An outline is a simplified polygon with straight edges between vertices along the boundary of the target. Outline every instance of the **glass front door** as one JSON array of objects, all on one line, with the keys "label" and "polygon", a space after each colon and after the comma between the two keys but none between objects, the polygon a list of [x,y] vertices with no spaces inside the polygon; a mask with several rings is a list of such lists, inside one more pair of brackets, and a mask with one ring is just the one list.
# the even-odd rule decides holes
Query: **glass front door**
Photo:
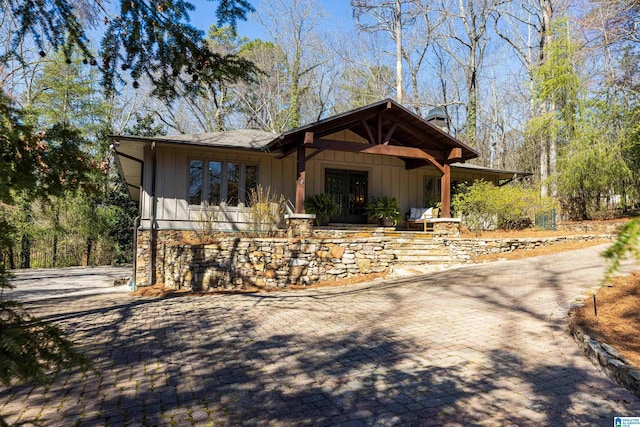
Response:
[{"label": "glass front door", "polygon": [[337,201],[341,208],[340,213],[335,217],[331,218],[331,222],[354,223],[366,223],[365,207],[367,199],[368,175],[367,171],[354,171],[334,169],[326,169],[325,176],[325,192],[330,195]]}]

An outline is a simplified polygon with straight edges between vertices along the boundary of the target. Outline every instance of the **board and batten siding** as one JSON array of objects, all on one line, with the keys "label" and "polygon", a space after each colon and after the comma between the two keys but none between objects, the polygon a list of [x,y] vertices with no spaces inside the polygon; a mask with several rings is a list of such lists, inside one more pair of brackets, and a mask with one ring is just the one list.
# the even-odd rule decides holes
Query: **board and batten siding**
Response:
[{"label": "board and batten siding", "polygon": [[[202,207],[188,204],[189,159],[239,162],[258,165],[258,183],[264,187],[269,187],[289,200],[295,200],[296,158],[293,154],[283,159],[277,159],[275,154],[220,149],[172,146],[158,144],[156,154],[156,220],[159,229],[193,229],[192,220],[197,220],[203,211]],[[398,158],[387,156],[325,150],[306,163],[306,195],[317,194],[325,191],[325,169],[336,169],[366,171],[368,175],[368,199],[378,196],[390,196],[398,199],[401,212],[406,212],[412,207],[422,207],[424,203],[424,183],[427,176],[436,177],[439,186],[440,173],[434,166],[428,166],[406,171],[404,162]],[[141,190],[141,227],[149,228],[151,213],[151,176],[152,172],[151,151],[149,147],[145,152],[143,186]],[[246,209],[228,207],[226,211],[228,226],[220,229],[234,229],[231,222],[246,222]],[[488,178],[485,174],[471,171],[453,170],[452,181],[461,181]],[[358,137],[346,133],[335,137],[352,142],[359,142]],[[309,155],[312,150],[306,150]]]},{"label": "board and batten siding", "polygon": [[[295,196],[295,155],[278,161],[273,154],[230,150],[184,147],[167,147],[160,145],[156,148],[156,222],[159,229],[193,229],[192,220],[199,218],[203,208],[199,206],[189,205],[188,200],[189,160],[238,162],[258,166],[258,183],[264,187],[268,186],[291,201]],[[145,150],[145,165],[143,187],[141,191],[141,226],[145,229],[149,228],[149,222],[152,214],[151,207],[151,186],[152,172],[151,149]],[[234,221],[243,221],[244,210],[236,207],[227,207],[226,214]]]},{"label": "board and batten siding", "polygon": [[331,151],[327,150],[314,157],[306,166],[306,194],[313,194],[325,192],[325,177],[326,169],[340,169],[358,171],[366,171],[368,176],[368,199],[379,196],[389,196],[394,197],[398,200],[401,212],[405,212],[412,207],[422,206],[424,202],[424,181],[426,176],[441,177],[435,167],[426,167],[406,171],[404,161],[394,157],[367,154]]}]

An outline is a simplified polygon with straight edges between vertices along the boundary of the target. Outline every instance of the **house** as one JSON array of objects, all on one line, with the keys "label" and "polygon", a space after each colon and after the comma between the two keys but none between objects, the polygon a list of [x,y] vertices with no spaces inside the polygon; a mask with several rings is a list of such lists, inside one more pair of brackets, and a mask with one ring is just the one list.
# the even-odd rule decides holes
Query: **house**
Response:
[{"label": "house", "polygon": [[[363,223],[367,221],[364,211],[365,205],[372,197],[385,195],[397,197],[402,213],[413,207],[433,206],[437,202],[441,202],[441,217],[449,219],[452,183],[484,179],[495,183],[521,175],[516,172],[497,170],[470,165],[466,161],[478,157],[477,152],[430,122],[392,100],[388,99],[285,132],[279,135],[255,130],[238,130],[226,132],[162,137],[110,136],[117,164],[131,198],[140,202],[139,236],[150,230],[179,232],[193,230],[212,206],[219,214],[215,219],[217,231],[235,231],[245,229],[250,222],[246,205],[248,191],[258,185],[266,186],[290,200],[295,214],[304,215],[304,200],[307,195],[327,192],[337,199],[343,210],[331,221],[335,223]],[[150,246],[154,247],[154,233],[150,233]]]}]

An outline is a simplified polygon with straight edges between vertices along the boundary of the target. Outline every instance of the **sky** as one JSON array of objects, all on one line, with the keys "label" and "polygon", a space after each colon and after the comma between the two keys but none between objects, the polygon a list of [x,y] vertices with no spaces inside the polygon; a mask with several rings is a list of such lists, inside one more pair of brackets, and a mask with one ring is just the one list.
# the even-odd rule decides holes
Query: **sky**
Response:
[{"label": "sky", "polygon": [[[352,13],[350,5],[350,0],[316,0],[325,10],[329,16],[325,22],[333,27],[333,29],[348,28],[352,26]],[[195,27],[207,32],[210,25],[216,23],[215,11],[216,5],[216,1],[198,0],[190,0],[196,7],[195,11],[191,13],[191,24]],[[238,21],[238,35],[242,37],[268,39],[267,33],[263,26],[256,21],[255,16],[249,15],[248,21]],[[253,7],[258,10],[262,0],[249,0]]]}]

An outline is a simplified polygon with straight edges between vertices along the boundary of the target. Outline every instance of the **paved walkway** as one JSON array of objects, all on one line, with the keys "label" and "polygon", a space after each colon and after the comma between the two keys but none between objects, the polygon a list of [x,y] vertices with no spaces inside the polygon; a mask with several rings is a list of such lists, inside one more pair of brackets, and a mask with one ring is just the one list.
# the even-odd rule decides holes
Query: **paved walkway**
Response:
[{"label": "paved walkway", "polygon": [[126,283],[114,285],[114,281],[119,278],[121,283],[132,274],[132,267],[121,267],[102,266],[98,267],[78,267],[37,269],[15,270],[11,272],[13,276],[12,283],[16,288],[4,291],[6,298],[23,301],[51,300],[60,298],[77,297],[83,297],[91,295],[128,292],[130,288]]},{"label": "paved walkway", "polygon": [[11,422],[39,418],[46,425],[118,426],[123,425],[229,425],[333,425],[354,426],[377,425],[549,425],[558,426],[613,425],[613,416],[640,416],[640,399],[610,381],[585,358],[568,334],[564,315],[569,300],[598,281],[601,271],[600,247],[526,260],[495,263],[382,282],[311,291],[157,299],[132,298],[120,293],[28,303],[38,312],[66,329],[93,359],[101,374],[75,372],[58,377],[49,388],[16,387],[0,391],[0,410]]}]

